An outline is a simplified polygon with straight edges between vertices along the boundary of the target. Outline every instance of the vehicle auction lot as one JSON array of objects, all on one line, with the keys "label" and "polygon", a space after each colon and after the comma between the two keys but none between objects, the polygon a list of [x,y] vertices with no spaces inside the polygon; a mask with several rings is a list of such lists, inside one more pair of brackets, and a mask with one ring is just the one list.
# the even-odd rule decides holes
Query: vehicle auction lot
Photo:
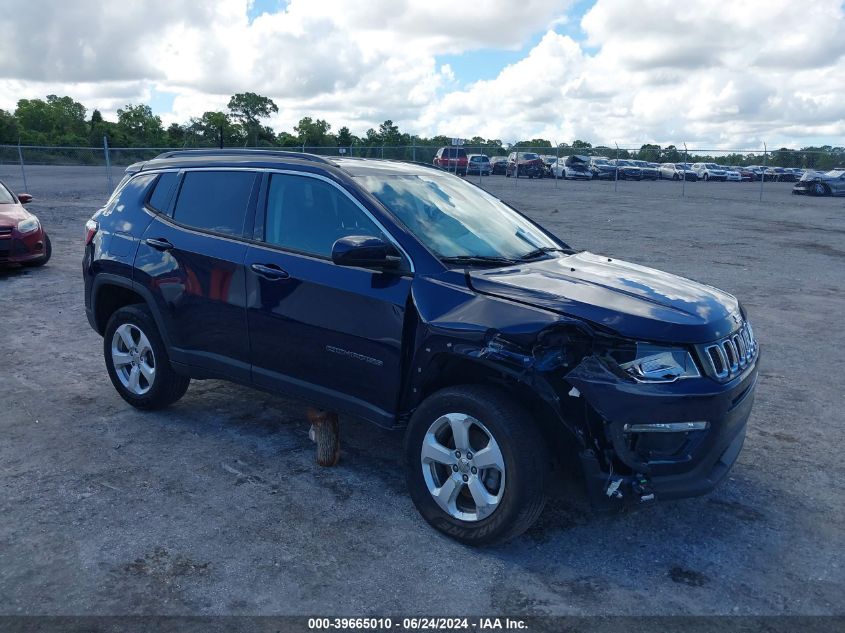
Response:
[{"label": "vehicle auction lot", "polygon": [[[342,462],[334,469],[316,467],[302,404],[223,382],[195,380],[185,397],[169,409],[149,414],[135,410],[118,397],[105,372],[101,338],[89,328],[83,309],[81,263],[84,222],[107,197],[103,167],[29,167],[27,174],[31,205],[52,237],[53,259],[43,269],[0,269],[3,334],[0,350],[0,518],[0,614],[306,614],[310,615],[471,614],[841,614],[845,588],[843,356],[845,348],[845,199],[792,197],[790,183],[764,183],[764,202],[758,202],[760,183],[689,183],[661,182],[606,182],[572,182],[484,177],[483,185],[579,249],[586,249],[673,272],[725,289],[742,299],[762,347],[760,379],[745,447],[729,479],[707,497],[659,504],[636,514],[592,515],[579,483],[558,485],[540,521],[526,535],[497,548],[469,549],[437,533],[422,520],[406,494],[400,458],[402,435],[342,419]],[[21,192],[20,172],[0,165],[0,178]]]}]

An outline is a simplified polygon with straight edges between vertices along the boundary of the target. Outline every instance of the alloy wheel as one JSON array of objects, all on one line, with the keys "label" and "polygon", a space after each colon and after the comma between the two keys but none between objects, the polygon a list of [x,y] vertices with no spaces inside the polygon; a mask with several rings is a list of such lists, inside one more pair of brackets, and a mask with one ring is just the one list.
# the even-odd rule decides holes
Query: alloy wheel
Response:
[{"label": "alloy wheel", "polygon": [[155,381],[156,367],[155,357],[149,340],[139,327],[131,323],[124,323],[117,328],[112,338],[111,349],[111,359],[116,374],[123,387],[135,395],[144,395],[151,389]]},{"label": "alloy wheel", "polygon": [[423,475],[430,494],[437,504],[453,518],[469,522],[479,521],[491,515],[499,507],[506,483],[504,458],[498,444],[492,434],[480,421],[464,413],[447,413],[437,418],[430,426],[424,437],[420,456]]}]

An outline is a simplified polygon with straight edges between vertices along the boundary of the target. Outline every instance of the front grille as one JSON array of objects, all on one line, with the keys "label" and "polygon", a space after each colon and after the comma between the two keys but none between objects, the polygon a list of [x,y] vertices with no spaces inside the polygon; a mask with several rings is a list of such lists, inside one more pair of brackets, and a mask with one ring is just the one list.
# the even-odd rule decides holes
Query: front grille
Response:
[{"label": "front grille", "polygon": [[727,380],[744,371],[746,367],[753,363],[757,355],[758,347],[750,323],[745,322],[739,329],[729,336],[715,343],[709,344],[703,347],[703,357],[709,374],[720,380]]},{"label": "front grille", "polygon": [[9,226],[0,226],[0,238],[5,238],[10,237],[13,229],[13,227]]}]

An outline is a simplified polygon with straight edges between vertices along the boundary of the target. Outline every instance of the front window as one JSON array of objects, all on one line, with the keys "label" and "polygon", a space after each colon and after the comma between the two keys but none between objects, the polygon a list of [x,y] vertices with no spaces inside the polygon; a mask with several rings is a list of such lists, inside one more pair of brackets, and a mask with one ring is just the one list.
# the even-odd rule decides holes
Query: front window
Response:
[{"label": "front window", "polygon": [[553,250],[559,246],[535,226],[499,200],[482,190],[462,180],[436,173],[427,174],[390,174],[374,176],[360,175],[355,179],[392,213],[431,251],[441,259],[458,258],[491,258],[518,259],[541,249]]},{"label": "front window", "polygon": [[14,197],[8,189],[0,182],[0,204],[14,204],[17,202]]}]

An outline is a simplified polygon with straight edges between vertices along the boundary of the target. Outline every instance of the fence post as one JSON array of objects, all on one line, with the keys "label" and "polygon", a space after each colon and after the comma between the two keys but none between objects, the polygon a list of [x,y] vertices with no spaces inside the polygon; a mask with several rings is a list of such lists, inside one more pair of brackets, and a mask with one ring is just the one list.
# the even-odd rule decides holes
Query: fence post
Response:
[{"label": "fence post", "polygon": [[556,159],[554,167],[553,172],[555,183],[555,188],[559,187],[558,186],[558,174],[559,168],[560,148],[559,144],[555,140],[556,150]]},{"label": "fence post", "polygon": [[615,143],[616,149],[616,154],[615,173],[614,188],[614,192],[617,192],[618,188],[618,168],[619,152],[618,143]]},{"label": "fence post", "polygon": [[762,201],[763,193],[763,185],[765,178],[765,174],[767,166],[767,146],[764,140],[764,160],[763,171],[761,174],[761,180],[759,196],[759,201]]},{"label": "fence post", "polygon": [[19,159],[23,181],[24,191],[28,191],[28,187],[25,172],[24,163],[21,146],[19,138],[18,149]]},{"label": "fence post", "polygon": [[107,137],[105,134],[103,137],[103,145],[107,179],[109,193],[113,192],[113,183],[111,171],[110,159],[110,155]]},{"label": "fence post", "polygon": [[416,162],[416,149],[415,142],[412,146],[412,161],[415,162]]},{"label": "fence post", "polygon": [[684,155],[684,166],[682,172],[682,197],[685,197],[685,187],[687,168],[687,154],[688,152],[686,143],[684,141],[684,146],[685,150]]}]

